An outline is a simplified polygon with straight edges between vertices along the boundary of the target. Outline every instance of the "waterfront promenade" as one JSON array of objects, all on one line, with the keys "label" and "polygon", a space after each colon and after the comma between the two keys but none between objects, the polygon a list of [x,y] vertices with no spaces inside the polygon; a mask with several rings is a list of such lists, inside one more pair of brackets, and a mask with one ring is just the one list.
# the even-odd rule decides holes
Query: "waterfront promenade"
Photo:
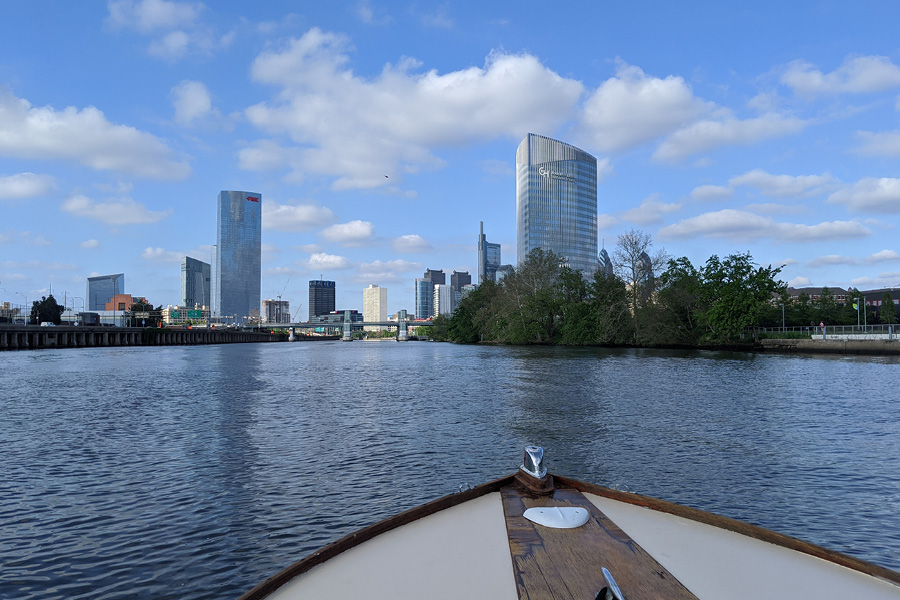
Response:
[{"label": "waterfront promenade", "polygon": [[203,329],[82,326],[67,326],[45,327],[29,325],[0,325],[0,350],[14,350],[60,348],[73,348],[119,346],[158,346],[191,345],[287,341],[287,335],[281,334],[233,329]]}]

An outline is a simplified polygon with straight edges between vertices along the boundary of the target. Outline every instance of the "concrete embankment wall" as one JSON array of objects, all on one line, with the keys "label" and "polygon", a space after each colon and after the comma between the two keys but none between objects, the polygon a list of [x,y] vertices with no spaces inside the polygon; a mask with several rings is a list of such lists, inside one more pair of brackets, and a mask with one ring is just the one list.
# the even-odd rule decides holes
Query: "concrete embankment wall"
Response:
[{"label": "concrete embankment wall", "polygon": [[0,326],[0,350],[9,350],[119,346],[163,346],[286,341],[286,335],[234,330],[120,328],[116,327],[65,326],[53,327],[20,326]]},{"label": "concrete embankment wall", "polygon": [[900,339],[846,339],[836,338],[834,339],[765,339],[759,341],[762,351],[790,353],[822,353],[847,354],[900,355]]}]

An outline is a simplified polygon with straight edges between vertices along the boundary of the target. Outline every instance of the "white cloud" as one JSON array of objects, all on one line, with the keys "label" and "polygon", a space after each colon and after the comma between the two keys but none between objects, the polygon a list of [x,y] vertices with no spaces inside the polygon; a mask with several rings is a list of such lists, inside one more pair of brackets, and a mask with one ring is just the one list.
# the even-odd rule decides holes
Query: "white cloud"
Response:
[{"label": "white cloud", "polygon": [[[500,137],[519,139],[529,131],[554,131],[571,117],[584,88],[581,83],[561,77],[544,66],[532,55],[496,53],[489,55],[484,65],[442,74],[434,70],[418,74],[419,63],[410,59],[386,66],[377,77],[366,79],[355,75],[348,66],[350,46],[347,37],[313,29],[278,50],[262,52],[250,67],[252,80],[281,88],[276,101],[256,104],[245,111],[250,122],[270,134],[289,137],[299,158],[287,157],[282,163],[291,165],[297,178],[307,173],[336,177],[335,189],[370,188],[391,184],[384,176],[440,167],[443,162],[431,153],[436,147],[456,147]],[[274,143],[268,150],[278,150]]]},{"label": "white cloud", "polygon": [[392,242],[392,247],[395,252],[402,253],[419,253],[431,251],[432,247],[425,239],[418,235],[414,234],[409,234],[395,238]]},{"label": "white cloud", "polygon": [[689,156],[724,146],[749,145],[763,140],[787,136],[798,132],[804,128],[806,124],[803,120],[791,116],[771,113],[759,117],[745,120],[740,120],[730,116],[714,120],[704,120],[693,123],[675,132],[660,144],[652,158],[663,161],[678,162]]},{"label": "white cloud", "polygon": [[859,154],[872,156],[895,157],[900,157],[900,131],[893,131],[876,133],[865,131],[861,131],[857,132],[857,137],[861,139],[861,143],[854,151]]},{"label": "white cloud", "polygon": [[79,109],[71,106],[59,111],[49,107],[32,107],[28,101],[9,94],[0,93],[0,156],[45,160],[50,159],[72,160],[94,169],[115,171],[162,180],[181,180],[192,171],[185,162],[172,159],[172,152],[162,139],[129,126],[110,123],[101,111],[94,107]]},{"label": "white cloud", "polygon": [[896,261],[900,260],[900,255],[895,251],[886,249],[871,255],[865,259],[867,263],[888,262]]},{"label": "white cloud", "polygon": [[829,198],[829,202],[846,205],[848,209],[862,212],[893,213],[900,213],[900,178],[865,178],[834,193]]},{"label": "white cloud", "polygon": [[271,201],[263,204],[262,211],[262,227],[267,230],[294,232],[302,232],[325,226],[335,221],[335,214],[325,206],[305,205],[282,205]]},{"label": "white cloud", "polygon": [[821,175],[792,176],[788,175],[772,175],[760,169],[755,169],[747,173],[730,179],[729,183],[731,187],[748,186],[760,190],[764,195],[772,197],[809,197],[830,191],[840,183],[837,179],[826,173]]},{"label": "white cloud", "polygon": [[615,76],[602,83],[590,96],[585,103],[581,126],[587,129],[591,146],[605,152],[623,151],[672,133],[714,109],[714,105],[696,98],[691,89],[681,77],[669,76],[664,79],[648,76],[640,69],[620,62]]},{"label": "white cloud", "polygon": [[187,3],[164,0],[116,0],[108,3],[109,15],[107,21],[114,29],[133,29],[145,34],[160,29],[170,29],[187,25],[192,23],[196,20],[203,8],[201,3]]},{"label": "white cloud", "polygon": [[212,108],[212,99],[206,86],[200,81],[184,80],[170,90],[170,94],[175,112],[175,122],[181,125],[189,126],[201,119],[218,116],[218,112]]},{"label": "white cloud", "polygon": [[836,70],[826,74],[805,61],[794,61],[787,66],[781,77],[781,82],[793,89],[797,93],[809,95],[827,93],[869,93],[885,91],[900,86],[900,69],[885,56],[862,56],[846,59]]},{"label": "white cloud", "polygon": [[700,201],[710,201],[723,200],[731,197],[732,193],[733,193],[730,187],[711,185],[703,185],[695,188],[690,194],[693,199]]},{"label": "white cloud", "polygon": [[0,176],[0,200],[33,198],[46,195],[52,192],[56,186],[53,176],[36,174],[28,172],[7,176]]},{"label": "white cloud", "polygon": [[[283,146],[271,140],[259,140],[238,151],[239,168],[247,170],[260,171],[278,169],[290,165],[300,165],[303,158],[299,149]],[[295,180],[302,180],[302,177],[294,177]]]},{"label": "white cloud", "polygon": [[642,202],[640,206],[629,210],[621,214],[621,218],[639,225],[648,225],[662,222],[664,215],[680,210],[683,205],[675,203],[663,203],[658,200],[659,194],[653,194]]},{"label": "white cloud", "polygon": [[808,278],[803,276],[799,276],[794,278],[787,282],[788,287],[798,288],[807,287],[811,286],[811,280]]},{"label": "white cloud", "polygon": [[727,209],[703,214],[660,229],[658,234],[660,238],[679,239],[695,237],[729,238],[743,240],[750,240],[762,238],[773,238],[779,241],[799,242],[818,241],[828,241],[857,238],[869,235],[872,232],[856,221],[841,221],[825,222],[814,225],[780,223],[769,217],[765,217],[745,211]]},{"label": "white cloud", "polygon": [[150,211],[145,206],[129,198],[105,202],[96,202],[80,193],[67,198],[62,205],[63,210],[77,216],[89,218],[111,225],[147,224],[159,222],[169,216],[172,211]]},{"label": "white cloud", "polygon": [[360,281],[376,281],[397,283],[410,281],[411,273],[420,272],[424,269],[424,265],[421,263],[402,260],[380,261],[377,260],[370,263],[363,263],[359,265],[357,279]]},{"label": "white cloud", "polygon": [[99,247],[100,243],[95,239],[90,239],[82,242],[80,244],[81,247],[90,249]]},{"label": "white cloud", "polygon": [[810,267],[835,266],[844,266],[857,264],[857,261],[853,258],[840,255],[825,255],[827,256],[822,256],[807,262],[806,265]]},{"label": "white cloud", "polygon": [[342,256],[336,255],[332,255],[325,253],[317,253],[310,256],[306,264],[312,269],[325,271],[330,270],[339,270],[348,269],[353,266],[348,259]]},{"label": "white cloud", "polygon": [[374,235],[374,226],[370,221],[355,220],[346,223],[336,224],[329,227],[322,231],[322,237],[328,241],[335,242],[347,245],[357,245],[371,239]]},{"label": "white cloud", "polygon": [[164,263],[181,263],[184,253],[172,251],[168,251],[162,248],[146,247],[141,254],[141,258],[148,260]]},{"label": "white cloud", "polygon": [[619,220],[614,216],[607,214],[599,214],[597,220],[598,226],[598,230],[604,230],[609,229],[618,224]]}]

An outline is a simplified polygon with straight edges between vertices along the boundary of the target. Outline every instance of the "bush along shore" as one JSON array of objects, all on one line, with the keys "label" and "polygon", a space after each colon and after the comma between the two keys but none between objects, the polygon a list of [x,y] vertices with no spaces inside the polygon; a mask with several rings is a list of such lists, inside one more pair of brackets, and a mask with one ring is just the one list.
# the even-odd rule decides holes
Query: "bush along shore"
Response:
[{"label": "bush along shore", "polygon": [[[696,267],[685,257],[673,259],[661,253],[651,260],[646,252],[647,243],[623,251],[621,237],[614,270],[599,270],[589,278],[565,265],[560,256],[539,249],[532,251],[518,267],[498,283],[485,282],[464,298],[451,316],[438,316],[430,332],[432,339],[462,343],[543,344],[579,346],[625,346],[671,348],[765,349],[754,330],[767,327],[805,326],[827,320],[828,324],[856,324],[858,313],[854,307],[837,304],[827,291],[813,303],[807,297],[789,298],[785,283],[777,279],[781,267],[755,265],[749,252],[709,258],[703,266]],[[893,303],[882,315],[872,314],[868,322],[894,322]],[[659,276],[654,276],[654,263],[661,265]],[[803,333],[784,335],[810,339]]]}]

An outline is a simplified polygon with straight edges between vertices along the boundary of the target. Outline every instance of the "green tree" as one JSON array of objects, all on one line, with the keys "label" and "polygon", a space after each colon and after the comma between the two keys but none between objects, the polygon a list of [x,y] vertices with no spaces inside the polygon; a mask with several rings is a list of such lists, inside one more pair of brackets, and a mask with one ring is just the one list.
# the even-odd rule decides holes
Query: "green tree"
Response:
[{"label": "green tree", "polygon": [[896,308],[893,300],[889,292],[885,292],[882,297],[880,310],[878,315],[881,323],[888,324],[892,324],[897,322]]},{"label": "green tree", "polygon": [[492,333],[497,341],[516,344],[547,343],[554,341],[561,321],[560,306],[557,286],[562,268],[561,257],[552,252],[536,248],[530,252],[515,271],[503,279],[500,291],[492,304],[492,313],[496,319],[492,327]]},{"label": "green tree", "polygon": [[52,294],[46,297],[42,297],[40,301],[34,301],[32,307],[30,315],[30,323],[34,325],[45,322],[50,322],[56,325],[61,324],[61,314],[65,311],[65,307],[59,305]]},{"label": "green tree", "polygon": [[589,303],[594,342],[600,344],[624,344],[633,340],[634,332],[632,320],[632,315],[629,305],[629,294],[625,284],[620,278],[614,275],[608,277],[598,271],[594,275],[589,287]]},{"label": "green tree", "polygon": [[155,308],[150,303],[146,303],[141,301],[137,301],[131,305],[130,310],[132,314],[139,312],[146,312],[150,313],[149,318],[137,320],[135,326],[139,325],[142,321],[146,321],[146,327],[158,327],[162,319],[161,311],[162,309],[161,305]]},{"label": "green tree", "polygon": [[709,258],[701,271],[703,281],[701,298],[706,306],[703,314],[709,340],[715,342],[724,342],[737,339],[747,327],[756,325],[766,303],[771,302],[773,295],[783,292],[785,284],[775,279],[781,268],[755,266],[749,253],[727,255],[724,260],[715,255]]},{"label": "green tree", "polygon": [[813,318],[814,322],[823,322],[829,325],[838,323],[840,316],[840,309],[831,291],[828,287],[823,287],[820,295],[812,302]]},{"label": "green tree", "polygon": [[701,318],[704,308],[702,301],[702,281],[700,272],[695,268],[686,256],[677,259],[669,260],[666,270],[659,277],[659,290],[657,298],[658,316],[656,330],[658,341],[664,343],[687,344],[696,344],[702,334]]},{"label": "green tree", "polygon": [[588,303],[588,285],[581,273],[568,267],[563,267],[560,271],[557,287],[557,291],[560,310],[560,322],[558,338],[559,343],[567,345],[584,345],[594,343],[596,338],[594,316]]},{"label": "green tree", "polygon": [[498,286],[492,282],[484,282],[464,298],[448,323],[448,336],[451,341],[466,343],[474,343],[490,338],[490,325],[493,320],[490,315],[491,304],[498,291]]}]

